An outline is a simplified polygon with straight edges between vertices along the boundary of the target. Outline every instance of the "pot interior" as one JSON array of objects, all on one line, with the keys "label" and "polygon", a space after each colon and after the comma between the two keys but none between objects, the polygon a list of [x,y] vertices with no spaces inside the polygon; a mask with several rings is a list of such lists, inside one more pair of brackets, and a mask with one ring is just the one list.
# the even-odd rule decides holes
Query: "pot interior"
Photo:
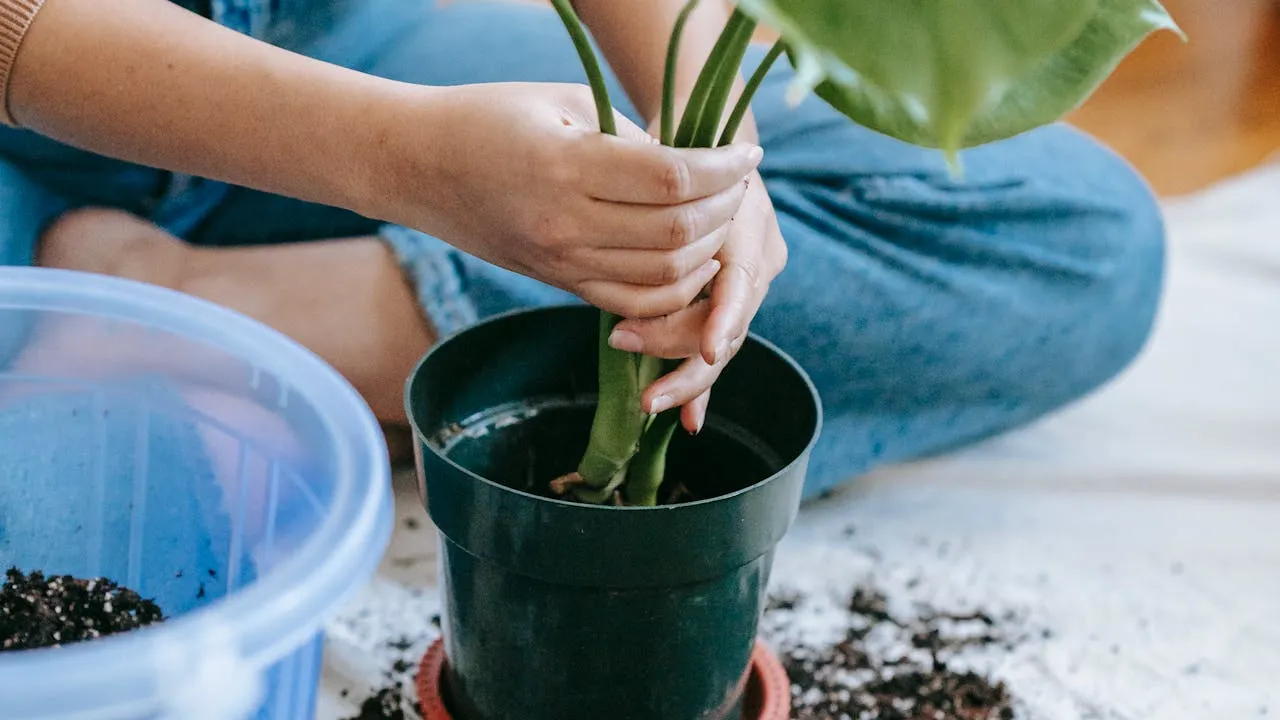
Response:
[{"label": "pot interior", "polygon": [[[438,434],[432,441],[451,461],[487,479],[519,491],[550,498],[555,497],[549,487],[550,480],[574,470],[587,445],[596,400],[579,396],[573,399],[548,399],[522,402],[482,412]],[[705,500],[740,491],[774,475],[786,464],[770,446],[746,429],[724,417],[709,413],[702,432],[695,436],[679,428],[673,437],[667,457],[666,479],[658,497],[663,504]]]}]

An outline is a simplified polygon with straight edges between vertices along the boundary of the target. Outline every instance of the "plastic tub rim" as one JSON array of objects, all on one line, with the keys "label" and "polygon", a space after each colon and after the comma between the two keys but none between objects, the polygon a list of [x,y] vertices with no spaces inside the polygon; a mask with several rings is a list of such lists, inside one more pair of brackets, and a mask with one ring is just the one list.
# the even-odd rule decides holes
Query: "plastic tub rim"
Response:
[{"label": "plastic tub rim", "polygon": [[[156,626],[91,642],[53,649],[0,653],[0,686],[23,688],[23,695],[94,693],[96,706],[73,717],[115,717],[118,713],[154,710],[163,706],[165,688],[157,687],[156,657],[174,648],[171,638],[183,635],[198,637],[201,631],[235,632],[230,640],[240,660],[258,672],[291,653],[316,634],[329,615],[373,576],[392,531],[391,468],[379,426],[368,404],[340,374],[308,349],[264,324],[210,302],[179,292],[124,279],[50,268],[0,267],[0,309],[64,312],[125,321],[205,343],[287,379],[290,390],[315,403],[320,421],[332,442],[335,476],[353,479],[336,485],[327,514],[296,553],[278,563],[267,577],[253,581],[211,604]],[[77,674],[75,679],[57,671],[63,664],[97,668],[95,675]],[[186,651],[191,662],[198,662],[203,649],[196,643]],[[355,487],[360,477],[368,478],[368,490],[359,498]],[[126,652],[139,659],[136,663],[117,662]]]}]

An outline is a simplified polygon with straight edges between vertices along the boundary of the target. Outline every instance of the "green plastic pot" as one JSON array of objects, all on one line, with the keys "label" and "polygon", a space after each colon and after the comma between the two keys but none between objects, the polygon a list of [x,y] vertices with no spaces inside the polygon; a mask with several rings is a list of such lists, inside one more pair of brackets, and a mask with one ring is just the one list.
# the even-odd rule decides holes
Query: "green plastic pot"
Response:
[{"label": "green plastic pot", "polygon": [[446,689],[452,715],[461,720],[716,720],[742,717],[741,703],[776,546],[797,515],[808,458],[822,423],[817,391],[798,365],[775,347],[753,336],[729,365],[714,388],[706,425],[697,438],[678,431],[668,456],[669,482],[681,481],[701,499],[650,508],[587,506],[548,497],[547,482],[574,467],[585,447],[595,401],[598,318],[596,309],[578,305],[521,311],[486,320],[437,344],[421,361],[407,383],[407,409],[414,429],[420,491],[440,536],[440,582],[443,601],[442,628],[448,667]]}]

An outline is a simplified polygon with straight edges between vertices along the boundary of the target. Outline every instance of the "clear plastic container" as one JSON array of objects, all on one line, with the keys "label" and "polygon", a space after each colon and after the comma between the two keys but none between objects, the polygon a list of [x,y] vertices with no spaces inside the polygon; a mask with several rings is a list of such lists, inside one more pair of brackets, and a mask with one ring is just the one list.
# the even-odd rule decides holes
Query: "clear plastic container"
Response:
[{"label": "clear plastic container", "polygon": [[342,377],[310,352],[260,323],[193,298],[127,281],[54,270],[0,268],[0,568],[109,578],[156,600],[169,619],[145,629],[61,648],[0,652],[0,716],[3,720],[172,718],[181,720],[304,719],[313,717],[320,671],[323,623],[338,606],[370,579],[391,536],[393,512],[386,447],[370,409]]}]

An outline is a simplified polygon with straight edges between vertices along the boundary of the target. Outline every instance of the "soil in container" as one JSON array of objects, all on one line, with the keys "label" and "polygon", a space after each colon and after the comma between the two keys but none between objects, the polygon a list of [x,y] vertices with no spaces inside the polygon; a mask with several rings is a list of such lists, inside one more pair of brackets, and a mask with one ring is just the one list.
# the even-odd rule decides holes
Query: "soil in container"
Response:
[{"label": "soil in container", "polygon": [[165,620],[162,611],[153,601],[143,598],[137,593],[103,578],[85,579],[64,575],[47,577],[37,570],[26,575],[14,567],[6,572],[4,584],[0,588],[0,652],[38,649],[62,646],[135,630]]},{"label": "soil in container", "polygon": [[[573,470],[586,449],[595,408],[595,398],[568,400],[547,400],[500,407],[448,428],[432,440],[453,461],[475,473],[516,490],[551,499],[565,499],[551,491],[550,481]],[[740,427],[716,416],[708,416],[704,428],[696,437],[678,429],[667,453],[666,477],[658,496],[660,504],[668,505],[709,499],[742,490],[770,477],[785,465],[765,444]]]}]

